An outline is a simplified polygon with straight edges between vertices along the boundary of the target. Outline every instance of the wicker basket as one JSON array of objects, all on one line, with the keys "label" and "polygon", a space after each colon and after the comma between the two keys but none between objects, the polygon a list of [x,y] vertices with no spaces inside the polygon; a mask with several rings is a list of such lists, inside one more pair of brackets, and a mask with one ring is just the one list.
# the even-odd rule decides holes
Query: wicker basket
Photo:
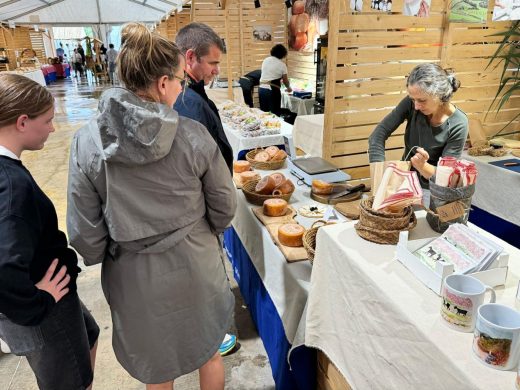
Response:
[{"label": "wicker basket", "polygon": [[367,199],[363,199],[360,203],[360,216],[359,221],[355,226],[356,231],[359,236],[367,240],[381,244],[397,244],[400,231],[411,230],[416,226],[417,222],[413,209],[410,205],[398,213],[372,210],[373,197]]},{"label": "wicker basket", "polygon": [[246,155],[246,159],[250,164],[253,168],[263,170],[274,170],[281,169],[284,165],[287,157],[281,160],[261,162],[254,160],[254,158],[258,152],[265,150],[263,149],[255,149],[250,151]]},{"label": "wicker basket", "polygon": [[[309,261],[310,261],[311,265],[313,264],[315,252],[316,242],[316,238],[317,232],[319,228],[328,224],[325,220],[318,220],[312,224],[310,229],[306,230],[303,236],[303,245],[307,252]],[[315,226],[319,224],[321,226]]]},{"label": "wicker basket", "polygon": [[280,195],[264,195],[256,193],[255,190],[256,185],[260,180],[253,180],[244,184],[242,188],[244,195],[248,202],[259,206],[263,206],[264,201],[268,199],[279,198],[283,199],[289,203],[292,193]]}]

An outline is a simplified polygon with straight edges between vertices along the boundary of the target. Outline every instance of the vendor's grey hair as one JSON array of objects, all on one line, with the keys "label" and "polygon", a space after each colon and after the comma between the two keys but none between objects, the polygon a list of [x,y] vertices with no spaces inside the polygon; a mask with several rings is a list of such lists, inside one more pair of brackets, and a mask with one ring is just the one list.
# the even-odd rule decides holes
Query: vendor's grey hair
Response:
[{"label": "vendor's grey hair", "polygon": [[192,22],[179,30],[176,37],[175,42],[182,52],[185,55],[188,49],[192,49],[195,53],[198,59],[208,54],[211,46],[216,46],[221,52],[225,53],[225,48],[222,40],[211,27],[202,23]]},{"label": "vendor's grey hair", "polygon": [[407,86],[416,86],[426,93],[432,96],[436,96],[443,102],[448,102],[452,97],[454,92],[456,92],[460,86],[460,81],[455,76],[451,69],[442,69],[439,65],[431,63],[424,63],[415,67],[410,74],[407,80]]}]

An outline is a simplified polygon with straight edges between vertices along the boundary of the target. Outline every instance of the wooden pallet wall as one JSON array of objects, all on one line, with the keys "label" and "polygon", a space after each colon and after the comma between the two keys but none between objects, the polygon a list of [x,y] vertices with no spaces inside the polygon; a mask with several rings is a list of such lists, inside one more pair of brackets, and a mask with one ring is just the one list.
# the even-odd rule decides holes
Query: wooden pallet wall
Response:
[{"label": "wooden pallet wall", "polygon": [[[393,0],[393,14],[370,11],[370,2],[365,2],[363,12],[351,13],[347,1],[331,1],[329,17],[329,53],[327,75],[323,156],[339,167],[346,170],[355,178],[369,177],[368,156],[368,138],[378,122],[394,108],[406,94],[406,76],[420,62],[435,62],[444,67],[453,67],[462,85],[453,98],[453,103],[465,111],[468,117],[481,120],[487,133],[492,134],[500,129],[520,111],[520,96],[513,96],[497,117],[486,113],[498,88],[500,69],[485,68],[488,62],[486,57],[494,53],[501,38],[488,36],[507,27],[507,22],[479,24],[460,24],[448,23],[446,15],[449,0],[432,0],[430,18],[420,18],[402,15],[403,0]],[[386,141],[386,159],[400,159],[402,155],[404,124]],[[508,130],[519,130],[519,121],[515,121]]]},{"label": "wooden pallet wall", "polygon": [[186,7],[180,12],[175,12],[166,20],[161,22],[157,28],[157,32],[161,35],[171,40],[174,40],[178,30],[182,28],[185,25],[191,22],[191,7]]}]

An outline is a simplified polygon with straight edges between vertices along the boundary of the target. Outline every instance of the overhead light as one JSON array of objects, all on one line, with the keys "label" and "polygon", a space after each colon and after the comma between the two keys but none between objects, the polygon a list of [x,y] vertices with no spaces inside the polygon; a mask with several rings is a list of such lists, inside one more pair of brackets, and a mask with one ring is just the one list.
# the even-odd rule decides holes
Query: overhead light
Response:
[{"label": "overhead light", "polygon": [[254,2],[255,8],[259,8],[261,7],[260,0],[254,0]]}]

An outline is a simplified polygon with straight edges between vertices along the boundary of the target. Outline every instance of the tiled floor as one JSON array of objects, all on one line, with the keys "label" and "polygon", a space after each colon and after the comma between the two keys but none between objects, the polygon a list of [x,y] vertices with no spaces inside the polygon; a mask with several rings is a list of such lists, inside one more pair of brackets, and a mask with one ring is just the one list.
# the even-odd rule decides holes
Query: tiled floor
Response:
[{"label": "tiled floor", "polygon": [[[55,133],[50,136],[43,150],[35,152],[26,152],[22,157],[24,163],[32,173],[36,180],[53,202],[57,210],[61,230],[65,230],[66,198],[69,147],[74,132],[89,120],[95,116],[98,96],[110,85],[106,84],[98,85],[84,78],[79,81],[75,79],[62,80],[52,84],[49,88],[56,98]],[[226,389],[240,389],[249,390],[274,389],[274,384],[268,359],[264,348],[241,297],[228,263],[227,265],[232,287],[236,298],[234,331],[238,336],[241,344],[239,350],[233,354],[224,358],[226,370]],[[128,375],[117,362],[111,347],[111,328],[110,313],[100,287],[100,266],[84,268],[78,280],[79,294],[93,314],[101,328],[95,374],[94,389],[111,390],[125,390],[144,389],[143,385]],[[25,359],[0,353],[0,390],[32,390],[37,389],[36,381]],[[195,372],[178,379],[175,384],[175,389],[198,389],[198,374]]]}]

